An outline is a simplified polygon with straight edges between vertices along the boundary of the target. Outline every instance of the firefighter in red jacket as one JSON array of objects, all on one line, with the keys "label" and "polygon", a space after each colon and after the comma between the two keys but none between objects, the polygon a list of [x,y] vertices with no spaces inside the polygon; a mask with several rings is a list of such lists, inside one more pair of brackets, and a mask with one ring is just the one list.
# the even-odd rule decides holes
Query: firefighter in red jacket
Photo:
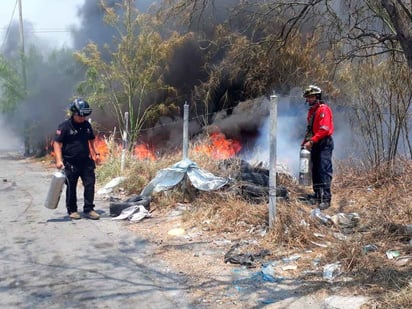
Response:
[{"label": "firefighter in red jacket", "polygon": [[334,131],[333,116],[331,108],[322,100],[322,92],[320,88],[311,84],[309,87],[304,90],[303,96],[308,104],[309,108],[307,118],[308,125],[304,141],[302,142],[302,146],[311,152],[312,172],[312,183],[314,194],[309,195],[309,198],[315,201],[321,210],[329,208],[332,196],[331,191],[331,186],[333,170],[332,165],[332,154],[334,147],[332,135]]}]

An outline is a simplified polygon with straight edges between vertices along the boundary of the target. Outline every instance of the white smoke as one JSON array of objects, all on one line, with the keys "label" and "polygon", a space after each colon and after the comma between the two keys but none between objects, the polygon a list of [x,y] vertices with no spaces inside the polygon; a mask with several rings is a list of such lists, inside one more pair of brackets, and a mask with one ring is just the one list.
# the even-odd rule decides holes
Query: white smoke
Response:
[{"label": "white smoke", "polygon": [[[306,129],[307,113],[307,106],[304,102],[301,96],[291,96],[287,97],[279,97],[278,110],[276,140],[276,147],[277,151],[276,158],[277,170],[280,172],[285,172],[297,177],[299,174],[299,154]],[[344,111],[333,104],[333,102],[327,102],[332,109],[334,116],[334,121],[335,131],[333,135],[334,143],[333,160],[343,160],[348,158],[353,155],[353,133]],[[264,120],[262,125],[259,129],[259,134],[252,149],[241,153],[241,158],[247,161],[253,165],[262,165],[267,169],[272,162],[269,162],[270,136],[271,126],[270,119],[268,115]]]},{"label": "white smoke", "polygon": [[23,147],[23,143],[16,133],[12,131],[13,130],[6,126],[4,119],[0,117],[0,151],[22,151]]},{"label": "white smoke", "polygon": [[[278,167],[287,171],[294,175],[298,175],[299,163],[299,159],[300,143],[296,139],[292,133],[292,131],[287,129],[291,124],[297,120],[296,117],[287,116],[285,117],[278,118],[276,144],[277,151],[276,158],[276,163]],[[253,165],[262,164],[267,169],[272,162],[269,162],[269,150],[271,123],[268,117],[259,131],[260,134],[256,142],[253,152],[244,155],[246,156],[243,158]]]}]

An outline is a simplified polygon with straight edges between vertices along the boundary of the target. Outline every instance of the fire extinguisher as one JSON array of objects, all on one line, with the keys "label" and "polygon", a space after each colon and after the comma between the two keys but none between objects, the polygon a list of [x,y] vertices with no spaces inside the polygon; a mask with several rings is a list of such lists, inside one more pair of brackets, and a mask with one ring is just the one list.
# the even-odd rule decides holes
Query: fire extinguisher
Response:
[{"label": "fire extinguisher", "polygon": [[53,174],[51,182],[45,203],[45,207],[51,209],[56,209],[58,205],[61,195],[65,181],[66,177],[64,170],[59,170]]},{"label": "fire extinguisher", "polygon": [[311,183],[311,175],[310,166],[311,162],[310,157],[310,151],[304,148],[302,148],[300,152],[299,167],[299,183],[300,185],[309,186]]}]

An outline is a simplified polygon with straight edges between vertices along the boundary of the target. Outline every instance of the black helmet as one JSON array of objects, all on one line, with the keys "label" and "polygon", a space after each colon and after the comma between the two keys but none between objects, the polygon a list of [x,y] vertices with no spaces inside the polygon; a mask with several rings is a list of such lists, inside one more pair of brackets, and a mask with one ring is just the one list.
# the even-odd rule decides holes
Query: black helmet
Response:
[{"label": "black helmet", "polygon": [[80,98],[77,98],[71,103],[70,108],[69,108],[72,113],[81,116],[89,116],[92,112],[92,110],[89,105],[88,102]]},{"label": "black helmet", "polygon": [[321,99],[321,95],[322,93],[321,89],[317,86],[313,85],[309,85],[304,91],[303,93],[303,97],[305,97],[305,98],[312,95],[315,95],[319,98],[317,99]]}]

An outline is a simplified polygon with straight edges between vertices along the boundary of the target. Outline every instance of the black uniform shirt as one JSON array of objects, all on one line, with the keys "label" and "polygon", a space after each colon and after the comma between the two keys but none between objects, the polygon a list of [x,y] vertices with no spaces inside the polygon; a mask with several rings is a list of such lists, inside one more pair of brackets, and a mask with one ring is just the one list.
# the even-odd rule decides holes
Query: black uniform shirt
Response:
[{"label": "black uniform shirt", "polygon": [[54,138],[54,141],[59,142],[63,144],[62,151],[63,160],[72,163],[78,163],[88,158],[90,153],[88,141],[95,139],[95,136],[92,127],[88,121],[81,123],[77,123],[71,118],[66,120],[59,125]]}]

